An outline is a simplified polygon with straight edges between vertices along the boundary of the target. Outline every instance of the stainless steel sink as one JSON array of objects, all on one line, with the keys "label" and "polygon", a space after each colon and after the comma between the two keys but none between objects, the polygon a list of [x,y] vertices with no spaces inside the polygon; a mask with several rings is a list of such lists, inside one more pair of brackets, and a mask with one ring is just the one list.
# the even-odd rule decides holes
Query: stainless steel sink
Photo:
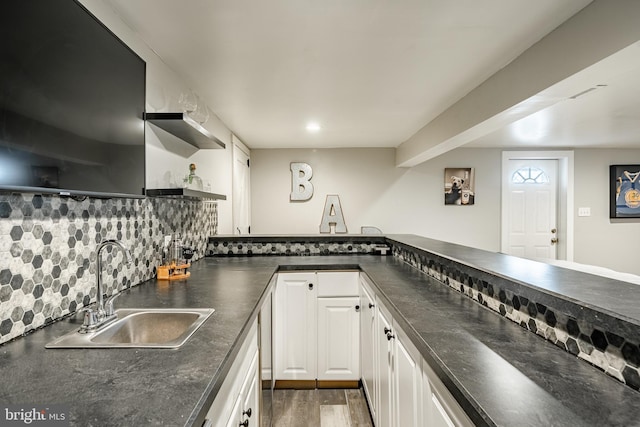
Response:
[{"label": "stainless steel sink", "polygon": [[211,309],[120,309],[115,311],[118,319],[93,332],[85,333],[74,331],[59,338],[47,344],[45,348],[177,348],[183,345],[215,310]]}]

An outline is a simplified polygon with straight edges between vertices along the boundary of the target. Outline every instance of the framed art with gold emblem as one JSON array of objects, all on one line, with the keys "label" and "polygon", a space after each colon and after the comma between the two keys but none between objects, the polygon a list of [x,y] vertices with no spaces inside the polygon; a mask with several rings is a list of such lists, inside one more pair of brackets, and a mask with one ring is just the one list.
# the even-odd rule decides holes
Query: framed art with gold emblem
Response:
[{"label": "framed art with gold emblem", "polygon": [[610,165],[610,218],[640,218],[640,165]]}]

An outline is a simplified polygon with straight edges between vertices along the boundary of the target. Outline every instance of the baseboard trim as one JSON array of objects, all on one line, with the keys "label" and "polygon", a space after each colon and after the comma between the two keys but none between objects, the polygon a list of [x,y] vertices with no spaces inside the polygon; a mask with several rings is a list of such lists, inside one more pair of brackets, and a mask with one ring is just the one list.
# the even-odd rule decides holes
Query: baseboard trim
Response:
[{"label": "baseboard trim", "polygon": [[274,387],[276,389],[349,389],[356,389],[360,387],[360,381],[356,380],[351,381],[321,380],[276,380]]},{"label": "baseboard trim", "polygon": [[316,380],[276,380],[274,388],[277,389],[316,389]]},{"label": "baseboard trim", "polygon": [[317,380],[317,388],[322,389],[355,389],[359,388],[359,381],[356,380],[350,381]]}]

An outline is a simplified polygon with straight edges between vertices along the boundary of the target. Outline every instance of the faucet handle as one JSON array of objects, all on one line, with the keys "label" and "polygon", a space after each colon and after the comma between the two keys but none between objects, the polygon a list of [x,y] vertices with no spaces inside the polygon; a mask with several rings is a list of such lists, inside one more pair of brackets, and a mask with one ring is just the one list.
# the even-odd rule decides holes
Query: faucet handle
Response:
[{"label": "faucet handle", "polygon": [[84,316],[83,325],[79,331],[85,333],[95,328],[98,323],[98,312],[90,308],[85,308],[80,311],[84,312]]},{"label": "faucet handle", "polygon": [[114,306],[113,303],[115,299],[119,297],[122,293],[120,292],[116,294],[111,296],[106,300],[104,304],[105,316],[111,316],[115,314]]}]

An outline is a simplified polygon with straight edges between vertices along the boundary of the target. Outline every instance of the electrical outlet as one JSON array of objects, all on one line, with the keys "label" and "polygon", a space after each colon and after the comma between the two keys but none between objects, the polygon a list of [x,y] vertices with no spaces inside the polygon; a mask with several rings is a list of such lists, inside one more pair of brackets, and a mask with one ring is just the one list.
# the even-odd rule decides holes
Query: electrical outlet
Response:
[{"label": "electrical outlet", "polygon": [[579,207],[578,210],[578,216],[581,217],[587,217],[591,216],[591,214],[590,207]]},{"label": "electrical outlet", "polygon": [[172,239],[172,236],[170,235],[165,235],[164,238],[164,246],[166,249],[169,245]]}]

